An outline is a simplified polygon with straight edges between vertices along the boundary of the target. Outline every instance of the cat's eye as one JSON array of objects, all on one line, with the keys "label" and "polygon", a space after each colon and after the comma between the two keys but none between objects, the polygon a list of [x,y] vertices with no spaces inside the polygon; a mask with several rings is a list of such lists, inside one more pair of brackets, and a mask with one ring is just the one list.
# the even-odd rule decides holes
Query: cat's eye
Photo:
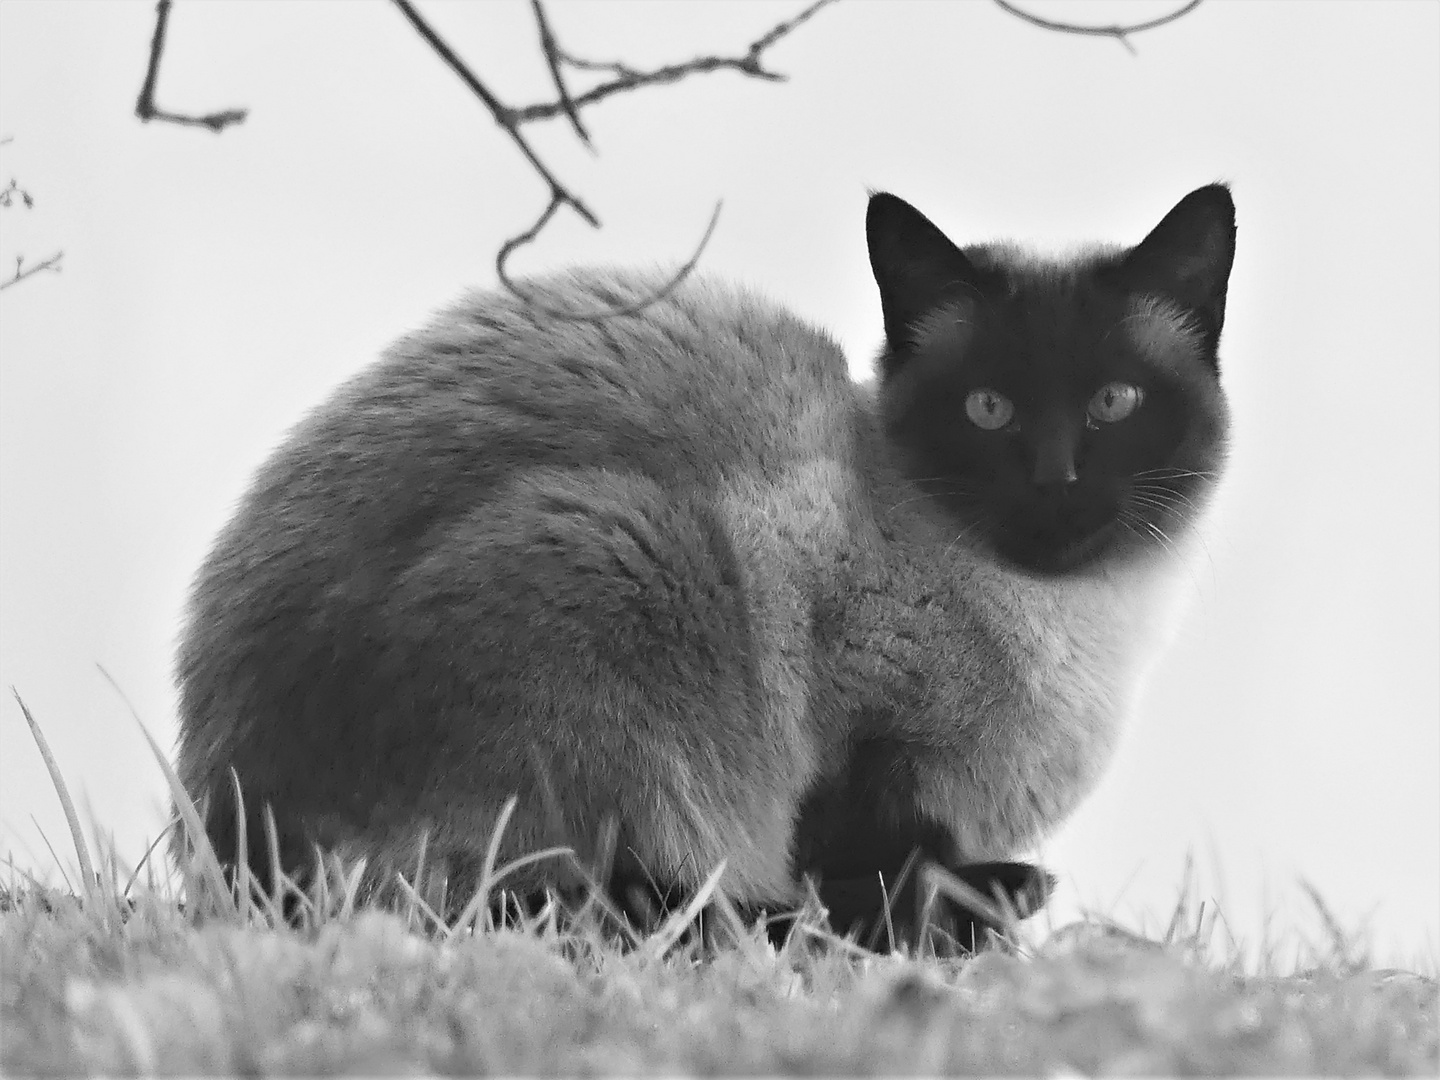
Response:
[{"label": "cat's eye", "polygon": [[1014,406],[1010,400],[997,392],[987,389],[976,389],[967,396],[965,406],[967,416],[977,426],[985,430],[997,430],[1008,424],[1014,415]]},{"label": "cat's eye", "polygon": [[1095,425],[1115,423],[1128,418],[1140,406],[1144,399],[1144,391],[1139,387],[1125,382],[1111,382],[1102,387],[1091,399],[1087,408],[1088,416]]}]

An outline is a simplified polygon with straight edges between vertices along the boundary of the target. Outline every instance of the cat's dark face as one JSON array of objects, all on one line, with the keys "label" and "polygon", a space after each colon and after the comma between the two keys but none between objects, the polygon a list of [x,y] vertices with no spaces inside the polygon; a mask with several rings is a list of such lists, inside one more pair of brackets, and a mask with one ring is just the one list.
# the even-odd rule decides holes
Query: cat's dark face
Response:
[{"label": "cat's dark face", "polygon": [[1224,460],[1227,418],[1216,356],[1234,247],[1234,207],[1227,189],[1216,184],[1191,193],[1135,248],[1046,262],[999,245],[959,249],[910,205],[887,193],[872,196],[867,217],[870,257],[882,299],[887,343],[880,359],[882,413],[886,434],[901,450],[908,476],[956,519],[957,534],[1032,574],[1053,575],[1166,548],[1192,523]]}]

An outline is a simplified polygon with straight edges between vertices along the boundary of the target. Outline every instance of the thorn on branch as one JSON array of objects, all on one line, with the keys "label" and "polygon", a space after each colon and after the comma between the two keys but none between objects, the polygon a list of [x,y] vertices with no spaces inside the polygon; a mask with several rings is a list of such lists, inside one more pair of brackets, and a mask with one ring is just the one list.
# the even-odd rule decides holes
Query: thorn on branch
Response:
[{"label": "thorn on branch", "polygon": [[226,109],[199,116],[175,113],[159,108],[154,101],[172,0],[157,0],[155,29],[153,33],[148,67],[135,109],[136,115],[144,122],[157,120],[183,126],[195,126],[204,127],[218,134],[230,125],[242,123],[248,115],[248,110],[241,108]]},{"label": "thorn on branch", "polygon": [[1129,39],[1131,35],[1162,26],[1180,19],[1200,6],[1201,0],[1189,0],[1181,7],[1161,17],[1134,24],[1115,24],[1108,26],[1095,26],[1062,22],[1043,18],[1026,11],[1007,0],[993,0],[1001,9],[1011,15],[1046,30],[1082,35],[1110,37],[1116,39],[1133,55],[1139,54]]}]

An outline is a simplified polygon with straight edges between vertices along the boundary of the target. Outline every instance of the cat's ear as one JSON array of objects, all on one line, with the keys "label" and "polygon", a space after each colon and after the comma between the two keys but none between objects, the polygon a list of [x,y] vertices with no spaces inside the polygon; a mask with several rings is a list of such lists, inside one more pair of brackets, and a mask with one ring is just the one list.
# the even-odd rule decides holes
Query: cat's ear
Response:
[{"label": "cat's ear", "polygon": [[1185,196],[1122,262],[1131,288],[1167,297],[1201,316],[1213,347],[1223,325],[1228,282],[1233,260],[1236,231],[1234,202],[1226,185],[1214,184],[1198,189]]},{"label": "cat's ear", "polygon": [[977,289],[979,275],[969,258],[930,221],[905,201],[887,192],[872,193],[867,209],[866,229],[870,263],[880,294],[886,337],[891,357],[912,344],[913,329],[922,318],[947,301]]}]

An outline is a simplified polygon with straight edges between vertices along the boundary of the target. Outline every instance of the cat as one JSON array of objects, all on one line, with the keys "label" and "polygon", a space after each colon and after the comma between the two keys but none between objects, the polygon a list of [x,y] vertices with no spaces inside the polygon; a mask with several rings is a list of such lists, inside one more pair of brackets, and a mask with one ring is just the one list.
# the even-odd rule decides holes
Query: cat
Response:
[{"label": "cat", "polygon": [[[753,292],[694,275],[648,307],[600,319],[587,313],[634,307],[658,287],[658,274],[578,270],[529,283],[540,307],[505,292],[471,293],[346,384],[296,428],[262,468],[197,575],[178,652],[180,779],[204,810],[211,842],[270,880],[263,806],[274,810],[281,868],[303,877],[317,846],[366,864],[366,883],[382,890],[416,871],[421,844],[443,888],[475,887],[507,798],[517,798],[496,850],[501,861],[568,844],[576,858],[534,860],[504,881],[514,891],[580,888],[593,870],[617,898],[691,896],[723,862],[718,888],[744,910],[789,910],[813,885],[837,928],[874,933],[882,920],[910,936],[921,919],[916,858],[1033,911],[1051,884],[1040,869],[1012,861],[1065,818],[1100,776],[1145,672],[1172,625],[1197,526],[1224,464],[1228,421],[1217,356],[1235,240],[1233,199],[1219,183],[1186,195],[1140,243],[1050,260],[1005,243],[959,247],[910,204],[885,192],[870,196],[865,231],[885,329],[875,380],[855,384],[833,339]],[[990,922],[960,900],[941,900],[960,934]],[[231,788],[232,767],[245,795],[243,824]]]}]

